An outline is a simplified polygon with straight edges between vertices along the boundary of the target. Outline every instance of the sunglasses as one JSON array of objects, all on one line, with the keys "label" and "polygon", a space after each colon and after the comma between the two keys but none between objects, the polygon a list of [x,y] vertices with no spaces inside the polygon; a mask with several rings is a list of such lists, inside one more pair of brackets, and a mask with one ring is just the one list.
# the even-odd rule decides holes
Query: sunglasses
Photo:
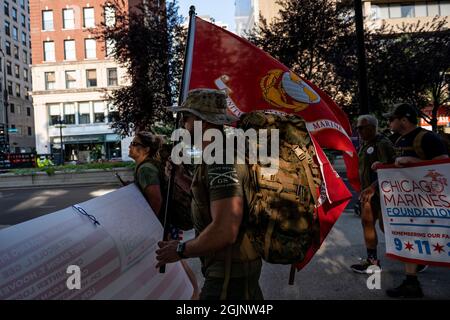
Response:
[{"label": "sunglasses", "polygon": [[129,144],[134,147],[139,146],[145,147],[144,146],[144,145],[138,142],[133,141]]}]

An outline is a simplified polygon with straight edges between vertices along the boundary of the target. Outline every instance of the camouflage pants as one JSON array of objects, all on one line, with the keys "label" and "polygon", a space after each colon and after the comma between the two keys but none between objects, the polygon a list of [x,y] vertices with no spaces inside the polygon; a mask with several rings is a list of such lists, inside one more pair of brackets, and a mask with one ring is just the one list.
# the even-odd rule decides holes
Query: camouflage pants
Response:
[{"label": "camouflage pants", "polygon": [[[230,278],[227,293],[226,300],[246,300],[247,298],[250,300],[264,300],[263,295],[259,284],[260,272],[251,274],[247,277]],[[200,296],[200,300],[219,300],[223,289],[224,282],[224,278],[220,278],[206,277]]]}]

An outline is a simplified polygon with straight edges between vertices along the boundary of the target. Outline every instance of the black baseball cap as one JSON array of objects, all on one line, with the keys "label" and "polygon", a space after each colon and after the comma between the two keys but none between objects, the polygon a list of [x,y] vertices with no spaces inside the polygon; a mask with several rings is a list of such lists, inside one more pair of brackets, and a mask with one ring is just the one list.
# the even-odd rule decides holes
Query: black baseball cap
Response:
[{"label": "black baseball cap", "polygon": [[416,108],[410,104],[406,103],[398,103],[393,106],[393,111],[386,113],[383,114],[383,117],[390,119],[396,118],[400,119],[404,117],[408,119],[411,123],[416,124],[418,123],[418,114]]}]

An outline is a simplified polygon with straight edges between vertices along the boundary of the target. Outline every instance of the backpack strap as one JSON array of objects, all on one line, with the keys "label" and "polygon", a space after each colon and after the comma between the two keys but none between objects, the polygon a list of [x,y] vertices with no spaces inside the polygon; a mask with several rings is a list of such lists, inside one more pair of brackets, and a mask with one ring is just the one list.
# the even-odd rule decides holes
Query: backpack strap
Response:
[{"label": "backpack strap", "polygon": [[267,261],[269,258],[269,253],[271,242],[272,235],[275,225],[276,220],[277,222],[278,216],[278,209],[273,209],[271,214],[270,217],[270,221],[268,224],[267,229],[265,234],[264,249],[264,257]]},{"label": "backpack strap", "polygon": [[422,147],[422,141],[424,136],[427,132],[427,130],[421,129],[414,139],[413,143],[413,147],[414,151],[418,156],[420,159],[425,160],[426,160],[426,155]]},{"label": "backpack strap", "polygon": [[316,188],[312,174],[310,166],[310,162],[312,162],[312,158],[298,145],[291,145],[285,142],[285,146],[286,145],[292,149],[292,150],[299,159],[300,160],[305,171],[305,172],[307,179],[309,188],[314,201],[314,203],[317,207],[318,203],[318,197]]},{"label": "backpack strap", "polygon": [[291,264],[289,279],[288,285],[293,285],[294,283],[295,277],[295,273],[296,269],[295,264]]}]

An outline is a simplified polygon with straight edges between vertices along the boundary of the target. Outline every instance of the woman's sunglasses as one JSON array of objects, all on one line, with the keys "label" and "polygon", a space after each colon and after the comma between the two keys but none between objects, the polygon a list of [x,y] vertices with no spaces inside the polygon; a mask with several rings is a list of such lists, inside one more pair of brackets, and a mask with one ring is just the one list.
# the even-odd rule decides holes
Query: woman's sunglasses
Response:
[{"label": "woman's sunglasses", "polygon": [[138,142],[133,141],[129,144],[134,147],[136,146],[140,146],[144,147],[144,145]]}]

